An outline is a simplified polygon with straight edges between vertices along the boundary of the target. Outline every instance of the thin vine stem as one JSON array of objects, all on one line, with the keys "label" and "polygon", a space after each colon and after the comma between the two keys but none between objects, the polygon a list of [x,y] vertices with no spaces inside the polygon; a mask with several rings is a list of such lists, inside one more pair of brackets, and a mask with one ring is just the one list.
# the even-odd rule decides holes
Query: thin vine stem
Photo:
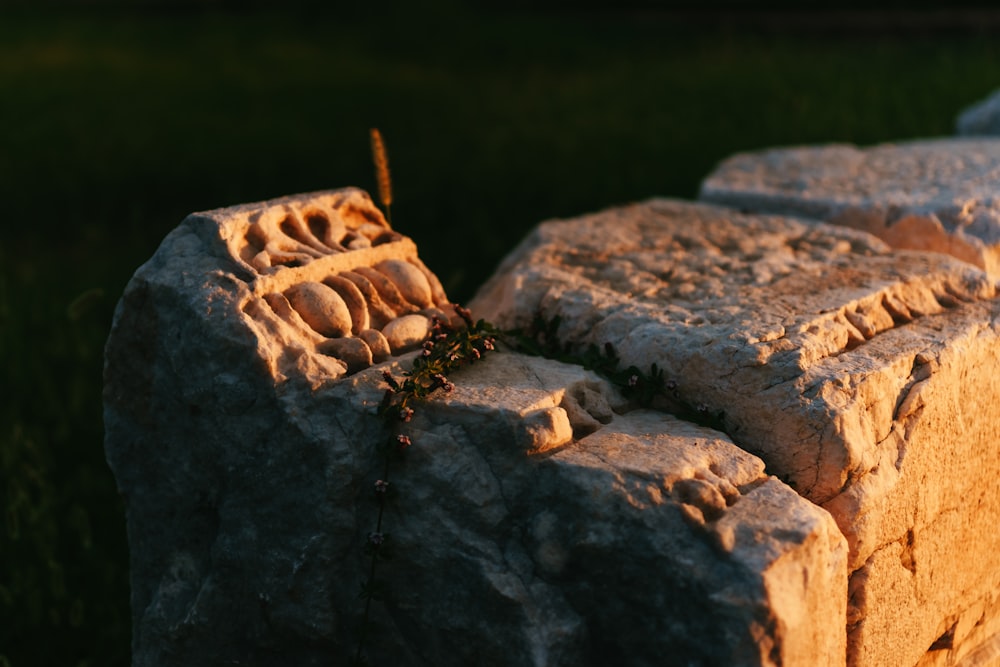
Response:
[{"label": "thin vine stem", "polygon": [[404,380],[398,380],[387,370],[383,372],[383,379],[388,386],[378,411],[379,416],[392,426],[392,433],[385,447],[382,477],[374,482],[374,488],[379,504],[375,530],[367,535],[365,548],[369,553],[370,560],[366,579],[362,586],[362,593],[365,603],[354,662],[359,665],[366,664],[364,652],[368,637],[372,600],[380,596],[379,583],[376,578],[379,560],[384,558],[388,536],[382,530],[389,484],[390,462],[394,453],[403,451],[413,445],[410,436],[402,432],[400,424],[409,423],[415,412],[414,406],[439,390],[448,393],[456,388],[448,376],[462,367],[474,363],[493,350],[500,332],[485,320],[474,321],[468,309],[453,305],[460,323],[443,322],[435,317],[430,339],[424,343],[420,355],[415,358],[411,370],[404,372]]}]

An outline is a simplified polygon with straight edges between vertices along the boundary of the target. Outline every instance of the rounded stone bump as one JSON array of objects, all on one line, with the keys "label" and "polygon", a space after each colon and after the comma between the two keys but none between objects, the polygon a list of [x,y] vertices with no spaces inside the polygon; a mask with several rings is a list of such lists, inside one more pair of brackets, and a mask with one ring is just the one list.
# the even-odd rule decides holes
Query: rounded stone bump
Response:
[{"label": "rounded stone bump", "polygon": [[348,280],[354,284],[362,294],[368,309],[370,321],[369,328],[380,329],[396,317],[396,313],[384,304],[376,289],[369,279],[354,271],[342,272],[339,276]]},{"label": "rounded stone bump", "polygon": [[431,287],[425,275],[414,265],[404,260],[398,259],[387,259],[375,265],[375,269],[387,276],[396,286],[404,299],[420,308],[430,307],[434,304]]},{"label": "rounded stone bump", "polygon": [[553,407],[536,410],[525,416],[522,422],[524,445],[529,453],[539,453],[566,445],[573,440],[573,431],[566,411],[560,407]]},{"label": "rounded stone bump", "polygon": [[431,322],[423,315],[415,314],[401,316],[391,321],[381,330],[388,343],[394,355],[418,347],[429,336],[431,329]]},{"label": "rounded stone bump", "polygon": [[332,276],[325,279],[323,283],[335,291],[344,301],[350,313],[352,321],[352,332],[356,335],[371,326],[368,308],[364,296],[358,286],[346,278],[339,276]]},{"label": "rounded stone bump", "polygon": [[354,271],[368,279],[379,295],[384,305],[397,315],[403,315],[415,312],[420,309],[407,301],[395,284],[386,275],[372,267],[361,266],[354,269]]},{"label": "rounded stone bump", "polygon": [[262,250],[253,256],[250,263],[257,271],[263,272],[271,267],[271,263],[270,256],[267,252]]},{"label": "rounded stone bump", "polygon": [[444,303],[439,306],[424,309],[419,312],[430,319],[437,317],[439,321],[453,328],[463,328],[465,325],[464,321],[454,309],[454,304],[448,303]]},{"label": "rounded stone bump", "polygon": [[434,303],[440,306],[448,305],[450,302],[440,281],[434,273],[417,257],[411,257],[409,263],[423,273],[429,284]]},{"label": "rounded stone bump", "polygon": [[332,338],[337,338],[350,335],[353,323],[349,308],[342,298],[332,289],[324,284],[313,282],[305,282],[291,287],[284,292],[291,305],[311,328],[322,335]]},{"label": "rounded stone bump", "polygon": [[364,340],[357,338],[334,338],[321,343],[316,347],[320,353],[334,357],[346,364],[348,373],[355,373],[371,366],[373,362],[373,355],[371,350]]},{"label": "rounded stone bump", "polygon": [[387,360],[391,355],[391,348],[388,341],[381,331],[374,329],[365,329],[358,334],[358,337],[366,343],[370,350],[373,362],[377,363]]},{"label": "rounded stone bump", "polygon": [[366,248],[370,248],[371,244],[370,240],[363,236],[356,236],[347,243],[347,248],[352,250],[356,250]]}]

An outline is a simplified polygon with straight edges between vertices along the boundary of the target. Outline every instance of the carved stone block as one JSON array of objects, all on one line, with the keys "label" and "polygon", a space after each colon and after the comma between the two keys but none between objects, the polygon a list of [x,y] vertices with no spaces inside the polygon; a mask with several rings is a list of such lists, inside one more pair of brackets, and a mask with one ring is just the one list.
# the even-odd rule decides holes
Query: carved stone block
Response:
[{"label": "carved stone block", "polygon": [[[348,664],[356,654],[363,604],[357,596],[369,568],[362,546],[377,520],[372,484],[387,474],[381,453],[392,432],[375,414],[385,389],[384,368],[399,377],[418,352],[390,356],[423,340],[431,316],[449,307],[437,281],[418,261],[413,243],[387,228],[362,192],[339,190],[190,215],[131,280],[118,307],[107,347],[105,395],[106,453],[124,500],[129,530],[135,667],[211,664],[300,665]],[[538,666],[701,664],[832,666],[844,663],[847,545],[830,516],[765,472],[762,460],[736,447],[725,435],[654,411],[633,410],[607,381],[576,366],[499,351],[454,377],[456,389],[419,407],[407,429],[414,443],[391,469],[391,498],[382,525],[396,556],[379,567],[390,595],[372,611],[373,628],[364,651],[374,664]]]},{"label": "carved stone block", "polygon": [[449,320],[455,316],[439,280],[420,260],[413,241],[390,228],[365,192],[351,189],[290,197],[189,215],[177,233],[194,234],[227,277],[230,294],[261,341],[269,340],[279,344],[268,357],[276,375],[287,375],[292,368],[316,368],[315,383],[352,373],[420,345],[429,333],[432,317]]},{"label": "carved stone block", "polygon": [[994,282],[975,267],[942,254],[892,250],[873,236],[853,229],[780,217],[743,215],[721,207],[659,200],[573,219],[543,223],[505,261],[470,306],[502,327],[528,326],[536,316],[559,321],[559,339],[579,346],[613,344],[624,362],[648,370],[654,362],[676,386],[678,401],[724,429],[735,444],[761,457],[771,472],[832,514],[849,543],[848,664],[911,666],[945,652],[955,664],[995,638],[1000,584],[1000,533],[993,528],[1000,514],[1000,310]]}]

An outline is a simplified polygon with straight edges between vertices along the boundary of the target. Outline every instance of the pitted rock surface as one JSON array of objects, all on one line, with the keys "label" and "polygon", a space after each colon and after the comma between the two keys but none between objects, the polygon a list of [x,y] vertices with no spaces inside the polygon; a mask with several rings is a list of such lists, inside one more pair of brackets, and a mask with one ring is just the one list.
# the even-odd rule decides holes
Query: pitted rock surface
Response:
[{"label": "pitted rock surface", "polygon": [[[722,207],[658,200],[573,219],[543,223],[509,256],[471,304],[479,314],[503,327],[528,326],[537,317],[559,321],[558,338],[575,346],[613,344],[624,362],[648,370],[654,362],[674,384],[684,405],[697,406],[723,427],[736,444],[761,457],[771,472],[832,513],[850,544],[849,663],[856,665],[913,665],[935,652],[956,620],[983,610],[979,624],[992,627],[995,592],[1000,586],[1000,537],[989,527],[1000,513],[1000,479],[995,468],[1000,440],[1000,309],[992,279],[970,265],[937,253],[894,251],[871,235],[847,228],[772,216],[748,216]],[[983,637],[961,644],[954,640],[953,655],[970,654]],[[691,490],[709,500],[711,491]]]},{"label": "pitted rock surface", "polygon": [[842,144],[783,148],[738,154],[723,161],[702,183],[699,199],[707,202],[727,205],[749,212],[789,215],[813,218],[870,232],[897,248],[935,251],[952,255],[986,270],[994,277],[1000,277],[1000,153],[1000,139],[980,137],[923,140],[861,148]]}]

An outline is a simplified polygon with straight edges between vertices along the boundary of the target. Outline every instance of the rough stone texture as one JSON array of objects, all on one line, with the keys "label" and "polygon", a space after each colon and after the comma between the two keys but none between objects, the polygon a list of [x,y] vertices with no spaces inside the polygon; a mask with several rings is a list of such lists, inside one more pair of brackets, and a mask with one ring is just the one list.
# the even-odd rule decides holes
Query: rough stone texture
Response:
[{"label": "rough stone texture", "polygon": [[[386,319],[424,298],[447,313],[446,297],[422,269],[431,296],[408,268],[372,269],[389,258],[422,268],[405,239],[380,224],[364,238],[389,240],[359,249],[330,230],[341,220],[380,220],[364,193],[344,191],[296,197],[190,216],[132,278],[119,305],[107,347],[105,400],[106,452],[125,502],[131,558],[134,665],[344,665],[353,657],[362,607],[357,595],[368,566],[361,547],[377,516],[372,483],[384,474],[378,451],[392,434],[375,413],[384,391],[383,368],[400,375],[415,353],[355,367],[322,351],[366,348],[384,358],[387,349],[364,323],[342,282],[332,280],[345,307],[314,286],[290,303],[298,284],[326,285],[330,275],[358,282],[368,316]],[[407,428],[415,444],[393,466],[385,526],[396,557],[381,567],[390,595],[385,606],[376,603],[370,653],[373,664],[412,665],[695,665],[841,665],[846,651],[847,545],[830,516],[766,473],[762,460],[734,446],[725,435],[655,411],[630,409],[608,383],[578,367],[501,351],[454,377],[457,389],[420,409]],[[301,321],[300,308],[315,322],[350,321],[353,335],[327,338]],[[379,289],[380,276],[403,282],[411,275],[410,291]]]},{"label": "rough stone texture", "polygon": [[835,145],[776,149],[738,154],[722,162],[702,183],[700,200],[727,205],[747,211],[809,217],[870,232],[897,248],[938,251],[952,255],[1000,276],[1000,138],[926,140],[861,148],[850,145]]},{"label": "rough stone texture", "polygon": [[986,98],[970,106],[961,112],[956,121],[956,131],[958,135],[969,136],[1000,135],[1000,90],[996,90]]},{"label": "rough stone texture", "polygon": [[761,457],[771,472],[832,513],[849,542],[848,664],[912,666],[935,655],[954,665],[996,639],[997,593],[1000,588],[1000,534],[994,527],[1000,512],[1000,423],[996,413],[1000,398],[1000,309],[993,282],[972,266],[940,254],[891,250],[875,237],[852,229],[779,217],[747,216],[719,207],[659,200],[540,226],[506,260],[471,305],[481,315],[505,327],[528,325],[537,314],[549,320],[559,317],[559,339],[578,345],[613,343],[624,362],[645,369],[655,362],[676,385],[681,402],[716,420],[737,445]]},{"label": "rough stone texture", "polygon": [[[456,392],[426,409],[414,428],[420,462],[407,463],[406,476],[422,479],[419,504],[426,516],[400,519],[405,551],[427,550],[426,542],[447,544],[437,564],[427,561],[428,590],[441,589],[441,572],[467,571],[489,561],[489,585],[479,594],[476,573],[461,577],[467,598],[459,621],[450,608],[409,620],[426,633],[478,621],[481,634],[467,637],[473,653],[454,663],[555,665],[602,664],[660,665],[666,656],[680,665],[843,665],[846,640],[837,627],[846,607],[846,544],[831,518],[764,471],[761,460],[734,447],[724,435],[653,411],[614,412],[623,408],[600,379],[573,366],[505,353],[461,374]],[[466,618],[468,611],[498,597],[516,600],[517,633],[500,635],[492,611],[476,621]],[[489,510],[488,527],[471,525],[455,509],[463,503]],[[466,484],[471,471],[480,482],[475,497],[442,502]],[[399,572],[405,589],[413,575]],[[511,412],[518,418],[498,419],[498,413]]]},{"label": "rough stone texture", "polygon": [[[166,250],[150,260],[152,266],[172,261],[177,254],[189,259],[190,266],[181,267],[190,280],[208,280],[214,287],[192,297],[206,300],[194,308],[221,308],[227,317],[236,317],[246,324],[244,335],[251,335],[268,348],[264,356],[278,378],[301,372],[315,385],[362,369],[385,356],[385,343],[395,355],[417,347],[428,334],[432,316],[447,319],[454,316],[438,279],[421,263],[413,241],[391,229],[366,193],[354,188],[295,196],[190,215],[168,238]],[[231,304],[236,303],[240,313],[231,313]]]}]

